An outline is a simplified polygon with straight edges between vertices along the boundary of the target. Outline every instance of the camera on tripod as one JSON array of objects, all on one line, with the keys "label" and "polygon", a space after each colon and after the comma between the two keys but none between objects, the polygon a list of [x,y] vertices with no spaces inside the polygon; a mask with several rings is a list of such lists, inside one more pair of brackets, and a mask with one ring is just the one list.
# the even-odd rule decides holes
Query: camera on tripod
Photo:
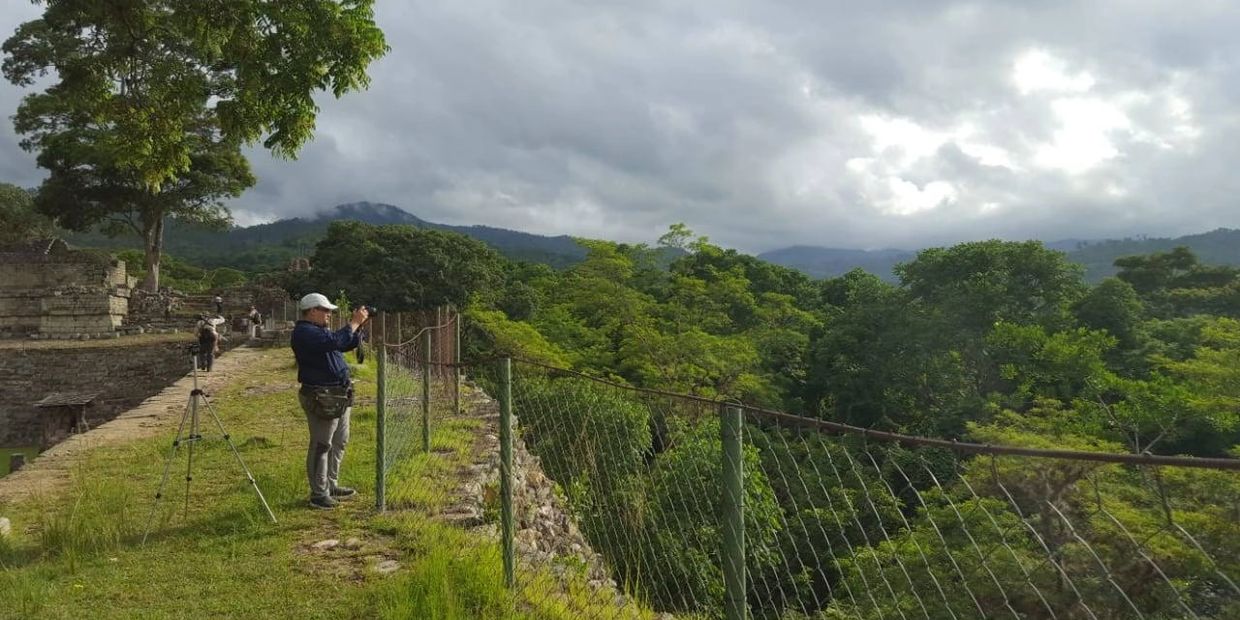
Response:
[{"label": "camera on tripod", "polygon": [[201,352],[201,348],[199,343],[196,342],[185,345],[184,349],[191,355],[197,355]]}]

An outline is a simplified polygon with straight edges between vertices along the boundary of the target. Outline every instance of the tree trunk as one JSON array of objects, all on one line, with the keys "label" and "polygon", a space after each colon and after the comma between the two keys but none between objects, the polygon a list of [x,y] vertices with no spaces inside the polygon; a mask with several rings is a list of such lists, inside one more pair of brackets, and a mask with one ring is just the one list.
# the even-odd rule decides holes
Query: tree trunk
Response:
[{"label": "tree trunk", "polygon": [[144,218],[145,266],[146,270],[145,277],[140,287],[151,292],[157,292],[159,284],[159,269],[163,243],[164,219],[161,214],[150,218]]}]

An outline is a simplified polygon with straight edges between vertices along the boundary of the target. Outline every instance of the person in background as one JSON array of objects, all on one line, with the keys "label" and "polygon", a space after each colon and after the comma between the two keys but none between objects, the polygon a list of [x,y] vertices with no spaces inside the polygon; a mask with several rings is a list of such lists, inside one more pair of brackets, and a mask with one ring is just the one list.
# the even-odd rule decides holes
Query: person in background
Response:
[{"label": "person in background", "polygon": [[363,306],[354,311],[349,323],[334,331],[327,329],[331,313],[337,309],[323,294],[313,293],[305,296],[297,304],[302,317],[296,323],[290,340],[298,368],[299,402],[306,416],[310,435],[306,461],[306,468],[310,491],[310,507],[321,509],[332,509],[338,505],[338,499],[354,496],[356,490],[339,484],[340,467],[348,440],[353,390],[348,367],[342,354],[356,348],[359,343],[358,332],[370,316]]},{"label": "person in background", "polygon": [[199,356],[199,369],[205,372],[211,372],[215,357],[219,352],[219,347],[220,337],[214,325],[209,320],[200,321],[200,326],[198,332]]},{"label": "person in background", "polygon": [[221,295],[217,293],[214,297],[213,301],[216,307],[216,311],[217,315],[223,315],[223,299]]},{"label": "person in background", "polygon": [[257,309],[255,305],[251,305],[248,317],[251,327],[251,338],[258,338],[261,334],[262,315]]}]

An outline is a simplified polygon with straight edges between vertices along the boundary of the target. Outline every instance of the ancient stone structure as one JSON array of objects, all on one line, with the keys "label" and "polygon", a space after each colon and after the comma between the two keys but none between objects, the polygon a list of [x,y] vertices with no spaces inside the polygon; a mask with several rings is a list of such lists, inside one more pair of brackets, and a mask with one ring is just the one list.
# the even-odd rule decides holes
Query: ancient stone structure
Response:
[{"label": "ancient stone structure", "polygon": [[90,392],[53,392],[33,405],[42,412],[42,434],[39,449],[44,450],[67,438],[71,433],[84,433],[90,430],[86,412],[98,394]]},{"label": "ancient stone structure", "polygon": [[27,336],[57,338],[103,337],[116,335],[128,310],[128,301],[136,280],[127,275],[124,262],[104,254],[72,250],[61,240],[43,240],[0,248],[0,336]]},{"label": "ancient stone structure", "polygon": [[[7,342],[0,346],[0,447],[39,446],[44,443],[44,425],[48,415],[57,414],[37,404],[56,392],[88,393],[93,396],[91,406],[85,410],[86,426],[93,428],[158,392],[190,371],[190,357],[184,346],[191,340],[186,337],[169,336],[153,342],[137,338],[83,343],[45,343]],[[62,432],[50,442],[65,438]]]}]

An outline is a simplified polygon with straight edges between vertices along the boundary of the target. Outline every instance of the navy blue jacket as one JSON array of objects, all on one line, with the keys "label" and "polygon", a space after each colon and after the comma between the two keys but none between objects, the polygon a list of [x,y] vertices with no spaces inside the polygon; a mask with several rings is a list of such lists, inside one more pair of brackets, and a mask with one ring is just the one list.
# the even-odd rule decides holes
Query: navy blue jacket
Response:
[{"label": "navy blue jacket", "polygon": [[348,385],[350,372],[342,354],[359,346],[359,336],[347,325],[334,332],[304,320],[298,320],[292,333],[291,342],[298,367],[298,380],[302,385],[321,386],[337,386]]}]

